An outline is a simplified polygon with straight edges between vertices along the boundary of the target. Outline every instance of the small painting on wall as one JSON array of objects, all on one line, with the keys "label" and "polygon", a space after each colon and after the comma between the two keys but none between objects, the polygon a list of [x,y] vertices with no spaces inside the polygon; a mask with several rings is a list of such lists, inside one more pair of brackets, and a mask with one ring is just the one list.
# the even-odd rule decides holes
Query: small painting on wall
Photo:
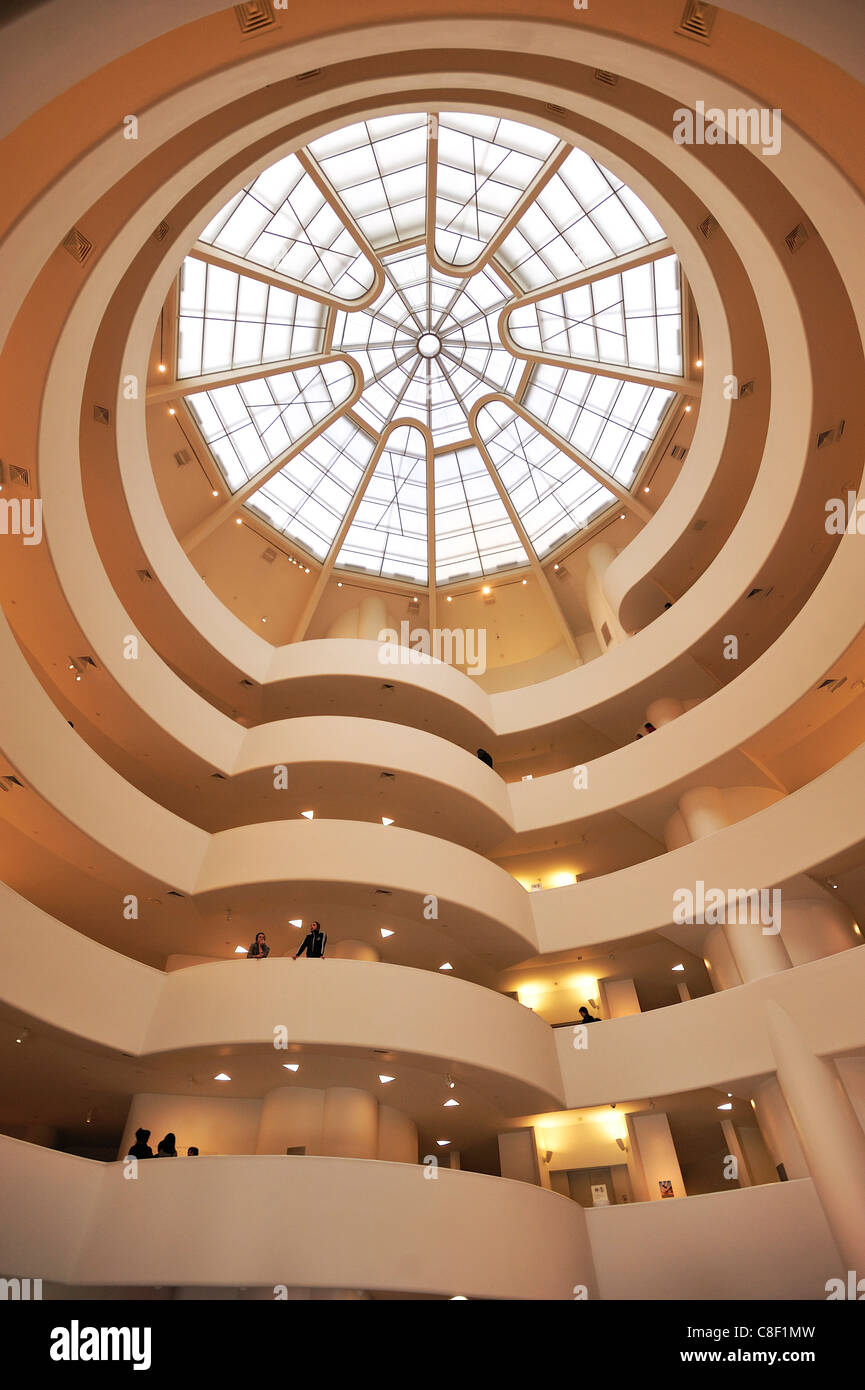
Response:
[{"label": "small painting on wall", "polygon": [[659,1180],[660,1198],[670,1198],[675,1197],[672,1180]]}]

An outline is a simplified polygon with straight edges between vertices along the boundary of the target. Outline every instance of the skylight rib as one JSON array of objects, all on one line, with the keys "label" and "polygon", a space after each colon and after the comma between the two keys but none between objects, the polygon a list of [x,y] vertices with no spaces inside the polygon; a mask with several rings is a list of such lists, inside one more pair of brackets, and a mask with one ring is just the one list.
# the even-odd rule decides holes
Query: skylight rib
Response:
[{"label": "skylight rib", "polygon": [[397,427],[389,437],[362,497],[335,563],[335,568],[359,570],[366,573],[423,584],[427,584],[427,442],[422,431],[409,427]]},{"label": "skylight rib", "polygon": [[188,256],[183,263],[180,275],[178,380],[324,352],[327,310],[323,304]]},{"label": "skylight rib", "polygon": [[529,352],[630,367],[676,375],[682,372],[680,287],[677,257],[668,257],[612,275],[516,307],[508,317],[508,329],[516,347]]},{"label": "skylight rib", "polygon": [[344,415],[330,425],[298,455],[251,497],[247,505],[277,530],[304,547],[318,560],[323,560],[328,553],[373,452],[375,440]]},{"label": "skylight rib", "polygon": [[665,232],[646,206],[623,182],[585,153],[574,148],[556,174],[541,188],[535,201],[504,240],[496,255],[524,291],[530,291],[664,238]]},{"label": "skylight rib", "polygon": [[587,525],[616,501],[615,495],[502,402],[491,402],[478,412],[477,427],[497,474],[510,497],[537,555],[541,558]]},{"label": "skylight rib", "polygon": [[435,461],[436,577],[438,585],[466,578],[489,575],[530,562],[509,518],[484,461],[476,447],[470,447],[438,456]]},{"label": "skylight rib", "polygon": [[674,398],[674,393],[665,389],[596,376],[580,371],[539,364],[533,368],[523,402],[525,408],[578,451],[626,487],[632,484],[645,454]]},{"label": "skylight rib", "polygon": [[426,178],[426,153],[429,117],[424,113],[382,117],[352,125],[312,142],[309,151],[371,245],[377,250],[422,235],[424,228]]},{"label": "skylight rib", "polygon": [[199,241],[277,271],[298,283],[346,301],[362,298],[375,283],[375,269],[295,155],[289,155],[263,172],[215,216],[200,235]]},{"label": "skylight rib", "polygon": [[286,451],[339,406],[348,403],[354,387],[354,374],[346,362],[332,362],[317,366],[194,393],[186,397],[186,402],[221,469],[232,492],[236,491]]},{"label": "skylight rib", "polygon": [[542,131],[501,118],[443,112],[438,119],[435,221],[435,250],[440,259],[457,268],[471,265],[483,253],[559,141]]}]

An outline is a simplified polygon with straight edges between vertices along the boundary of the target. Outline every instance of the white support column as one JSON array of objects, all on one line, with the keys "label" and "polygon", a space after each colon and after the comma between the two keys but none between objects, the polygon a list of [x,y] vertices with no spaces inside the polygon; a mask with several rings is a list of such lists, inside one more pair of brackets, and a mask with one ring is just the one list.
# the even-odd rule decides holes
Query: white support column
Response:
[{"label": "white support column", "polygon": [[777,1075],[821,1203],[845,1268],[865,1274],[865,1136],[833,1062],[815,1056],[798,1027],[775,1001],[766,1002],[769,1041],[777,1064]]}]

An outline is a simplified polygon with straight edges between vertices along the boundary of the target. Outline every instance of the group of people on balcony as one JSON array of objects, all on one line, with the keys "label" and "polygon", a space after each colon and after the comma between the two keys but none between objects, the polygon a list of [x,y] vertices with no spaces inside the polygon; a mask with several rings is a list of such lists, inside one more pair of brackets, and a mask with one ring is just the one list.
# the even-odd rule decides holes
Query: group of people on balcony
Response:
[{"label": "group of people on balcony", "polygon": [[[305,937],[298,950],[292,958],[296,959],[305,953],[309,959],[323,959],[327,936],[322,930],[319,922],[312,922],[310,930]],[[267,958],[271,952],[266,940],[265,932],[258,932],[247,953],[247,958],[262,960]]]},{"label": "group of people on balcony", "polygon": [[[174,1132],[168,1132],[158,1144],[156,1156],[148,1143],[151,1131],[140,1127],[136,1132],[136,1141],[128,1152],[128,1156],[140,1159],[158,1157],[177,1157],[176,1138]],[[199,1149],[194,1146],[187,1149],[187,1156],[199,1156]]]}]

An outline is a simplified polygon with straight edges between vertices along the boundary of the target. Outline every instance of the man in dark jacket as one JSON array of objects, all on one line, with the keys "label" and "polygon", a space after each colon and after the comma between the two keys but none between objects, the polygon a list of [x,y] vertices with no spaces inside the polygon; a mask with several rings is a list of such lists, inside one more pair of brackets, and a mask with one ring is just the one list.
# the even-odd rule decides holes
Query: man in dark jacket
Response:
[{"label": "man in dark jacket", "polygon": [[309,959],[323,957],[327,938],[321,929],[320,923],[314,921],[311,925],[311,930],[306,936],[294,958],[295,959],[306,952]]},{"label": "man in dark jacket", "polygon": [[139,1128],[136,1132],[136,1142],[130,1149],[128,1155],[139,1159],[148,1158],[153,1158],[153,1153],[152,1148],[147,1144],[151,1133],[148,1129]]}]

